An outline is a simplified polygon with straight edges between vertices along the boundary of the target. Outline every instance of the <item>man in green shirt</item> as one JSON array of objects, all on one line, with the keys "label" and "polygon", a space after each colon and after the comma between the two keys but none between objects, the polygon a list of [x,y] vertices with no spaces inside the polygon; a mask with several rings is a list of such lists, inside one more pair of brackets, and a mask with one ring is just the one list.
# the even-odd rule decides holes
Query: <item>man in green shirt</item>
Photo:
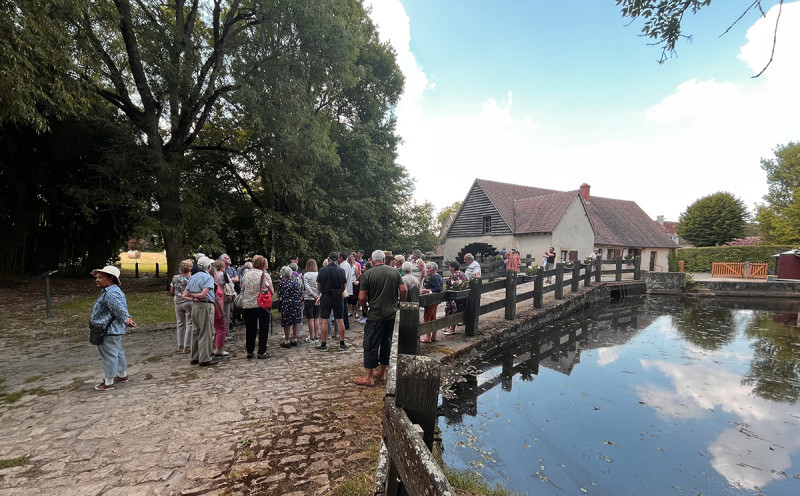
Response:
[{"label": "man in green shirt", "polygon": [[[363,273],[359,289],[359,304],[366,310],[367,320],[364,330],[363,342],[365,375],[354,379],[355,384],[367,386],[374,386],[376,380],[384,380],[389,363],[395,318],[398,309],[399,301],[405,301],[407,294],[407,290],[399,274],[394,268],[384,265],[385,253],[380,250],[375,250],[372,254],[372,267]],[[377,374],[372,370],[380,366]]]}]

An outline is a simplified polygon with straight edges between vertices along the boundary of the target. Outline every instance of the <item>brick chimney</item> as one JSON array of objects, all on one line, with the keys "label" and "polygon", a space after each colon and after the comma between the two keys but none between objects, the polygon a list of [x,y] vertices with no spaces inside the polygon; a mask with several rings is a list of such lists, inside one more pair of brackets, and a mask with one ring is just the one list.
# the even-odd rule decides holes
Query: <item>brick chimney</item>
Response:
[{"label": "brick chimney", "polygon": [[581,195],[586,203],[590,203],[590,185],[586,183],[583,183],[580,187],[580,191]]}]

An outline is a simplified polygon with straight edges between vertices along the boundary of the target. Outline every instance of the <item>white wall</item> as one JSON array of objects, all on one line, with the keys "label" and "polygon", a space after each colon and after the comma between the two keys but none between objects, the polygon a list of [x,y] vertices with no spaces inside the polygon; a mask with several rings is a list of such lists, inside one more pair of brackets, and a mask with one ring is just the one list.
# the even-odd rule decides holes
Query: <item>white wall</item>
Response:
[{"label": "white wall", "polygon": [[576,195],[562,218],[554,230],[553,235],[553,243],[557,256],[560,261],[560,251],[578,251],[578,260],[582,260],[587,257],[593,252],[594,246],[594,234],[588,217],[582,205],[580,198]]}]

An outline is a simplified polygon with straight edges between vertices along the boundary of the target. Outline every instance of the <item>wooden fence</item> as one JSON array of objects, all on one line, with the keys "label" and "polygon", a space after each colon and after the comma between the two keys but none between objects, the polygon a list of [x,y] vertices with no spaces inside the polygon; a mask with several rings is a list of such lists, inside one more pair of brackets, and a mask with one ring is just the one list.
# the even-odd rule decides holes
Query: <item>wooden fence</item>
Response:
[{"label": "wooden fence", "polygon": [[712,277],[732,277],[750,279],[768,279],[768,263],[754,263],[746,262],[740,263],[718,262],[712,262]]},{"label": "wooden fence", "polygon": [[[451,325],[464,323],[466,336],[475,336],[481,316],[503,308],[505,319],[515,320],[517,303],[532,300],[533,308],[542,308],[544,294],[552,292],[556,299],[563,299],[565,287],[571,292],[579,291],[581,282],[586,286],[602,281],[602,275],[613,275],[615,281],[621,281],[623,274],[633,274],[633,280],[641,280],[641,256],[634,259],[597,260],[588,265],[575,260],[570,267],[560,263],[552,270],[539,270],[533,275],[524,275],[509,271],[503,274],[504,278],[485,283],[480,279],[469,280],[469,290],[420,295],[414,290],[406,302],[401,302],[398,330],[396,370],[392,371],[383,410],[382,437],[388,460],[388,467],[385,481],[379,481],[376,491],[392,496],[400,494],[419,495],[455,495],[433,454],[436,425],[438,394],[441,379],[438,361],[420,355],[420,336]],[[466,310],[425,323],[420,323],[419,307],[442,303],[454,299],[466,299]],[[504,289],[504,297],[481,305],[481,295]]]}]

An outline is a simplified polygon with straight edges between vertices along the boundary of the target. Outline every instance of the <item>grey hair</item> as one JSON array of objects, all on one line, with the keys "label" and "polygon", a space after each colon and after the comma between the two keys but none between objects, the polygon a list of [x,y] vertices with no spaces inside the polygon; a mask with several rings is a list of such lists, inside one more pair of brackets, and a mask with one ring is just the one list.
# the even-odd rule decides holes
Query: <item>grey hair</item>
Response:
[{"label": "grey hair", "polygon": [[427,268],[436,271],[438,271],[438,264],[434,262],[430,262],[427,264]]},{"label": "grey hair", "polygon": [[299,269],[298,264],[297,264],[293,262],[289,264],[289,267],[295,272],[299,272]]},{"label": "grey hair", "polygon": [[475,261],[474,260],[474,256],[470,253],[466,253],[464,256],[465,261],[467,259]]},{"label": "grey hair", "polygon": [[414,250],[413,251],[413,255],[417,255],[415,256],[420,257],[422,254],[421,250],[417,249],[416,249]]},{"label": "grey hair", "polygon": [[402,264],[402,269],[405,275],[406,274],[410,274],[412,271],[414,265],[409,261],[407,261]]},{"label": "grey hair", "polygon": [[280,274],[281,278],[285,278],[286,279],[291,278],[292,274],[292,270],[290,266],[283,266],[280,270]]},{"label": "grey hair", "polygon": [[222,253],[218,258],[219,261],[224,261],[225,257],[228,256],[227,253]]},{"label": "grey hair", "polygon": [[375,250],[374,252],[373,250],[371,257],[373,261],[379,261],[383,262],[384,261],[386,257],[384,251],[380,250]]},{"label": "grey hair", "polygon": [[252,261],[247,261],[244,265],[244,267],[249,269],[253,268],[253,266]]}]

